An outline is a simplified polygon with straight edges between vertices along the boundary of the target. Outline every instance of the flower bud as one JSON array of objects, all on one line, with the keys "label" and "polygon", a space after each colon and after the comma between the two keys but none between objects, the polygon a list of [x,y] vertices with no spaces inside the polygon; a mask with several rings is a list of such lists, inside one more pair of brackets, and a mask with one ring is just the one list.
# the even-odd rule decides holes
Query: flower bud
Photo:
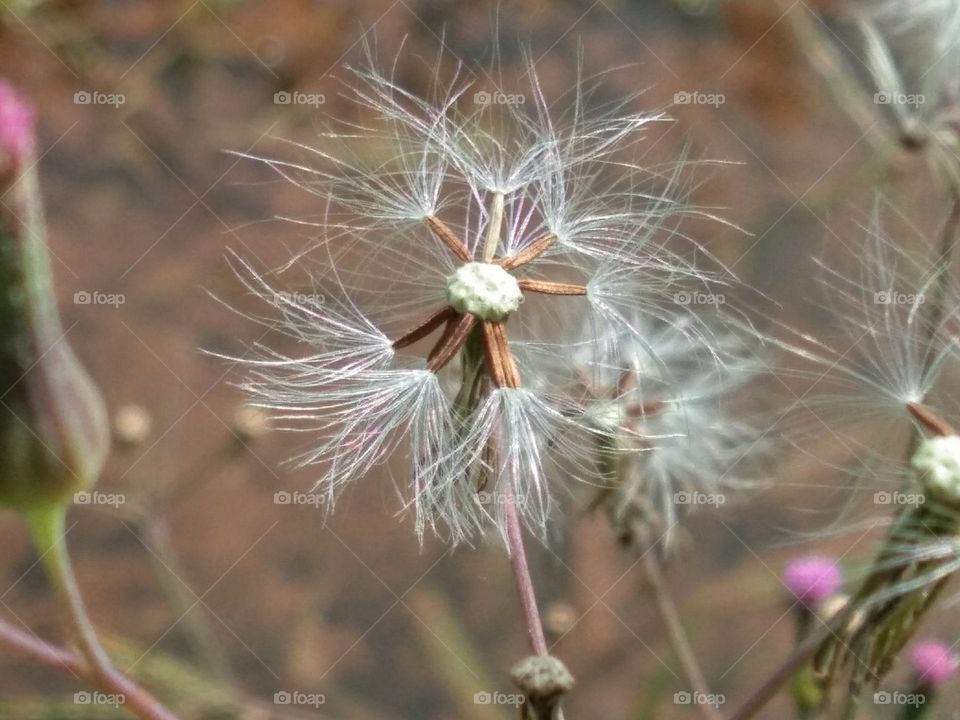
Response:
[{"label": "flower bud", "polygon": [[842,572],[836,560],[832,558],[819,556],[808,556],[794,559],[786,566],[783,577],[783,581],[791,595],[807,607],[819,604],[835,593],[842,583]]},{"label": "flower bud", "polygon": [[933,690],[943,684],[953,676],[960,665],[960,660],[948,644],[937,640],[924,640],[913,645],[910,651],[910,659],[917,687]]},{"label": "flower bud", "polygon": [[109,427],[102,398],[66,342],[55,299],[34,158],[33,110],[7,83],[0,81],[0,276],[0,474],[0,506],[26,511],[68,501],[72,494],[93,485],[102,467],[109,441]]}]

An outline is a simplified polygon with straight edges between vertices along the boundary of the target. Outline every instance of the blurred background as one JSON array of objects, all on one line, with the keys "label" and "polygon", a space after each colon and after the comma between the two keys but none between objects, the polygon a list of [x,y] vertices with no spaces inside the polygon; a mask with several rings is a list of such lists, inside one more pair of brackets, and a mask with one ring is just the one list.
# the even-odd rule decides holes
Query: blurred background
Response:
[{"label": "blurred background", "polygon": [[[504,64],[520,62],[519,43],[529,43],[548,98],[569,89],[582,46],[586,74],[625,64],[601,89],[607,98],[646,89],[637,109],[669,109],[677,122],[649,132],[650,160],[689,156],[732,163],[697,175],[691,196],[741,229],[693,221],[686,230],[777,306],[778,319],[802,329],[817,329],[822,317],[803,300],[814,294],[812,255],[841,258],[855,252],[878,173],[904,184],[895,201],[909,212],[903,243],[923,242],[939,224],[942,201],[916,180],[918,160],[897,156],[880,164],[869,134],[838,106],[801,36],[816,10],[830,17],[831,4],[758,0],[559,0],[454,2],[439,0],[127,0],[1,0],[0,71],[39,106],[41,163],[55,274],[68,338],[108,398],[115,425],[114,451],[99,489],[123,500],[75,507],[68,539],[91,612],[123,668],[141,676],[187,720],[223,718],[482,719],[516,717],[514,708],[476,703],[476,692],[513,692],[507,670],[526,650],[508,564],[498,544],[450,550],[432,539],[420,547],[387,479],[374,476],[345,494],[327,525],[317,507],[277,503],[275,493],[308,490],[314,477],[281,464],[301,446],[299,438],[264,433],[263,418],[243,409],[232,367],[200,351],[235,353],[261,329],[222,308],[207,293],[243,308],[249,300],[223,258],[228,247],[271,267],[281,263],[309,236],[271,218],[316,212],[316,200],[226,151],[275,154],[279,137],[310,143],[317,133],[317,114],[348,112],[339,92],[343,63],[359,62],[364,40],[389,59],[406,43],[399,76],[414,91],[429,88],[425,63],[444,41],[450,57],[483,61],[498,41]],[[667,578],[714,691],[725,695],[729,712],[792,647],[794,629],[779,576],[786,559],[812,548],[796,536],[828,522],[837,472],[786,452],[769,469],[774,486],[691,519]],[[570,718],[687,718],[698,712],[672,701],[686,687],[635,559],[620,549],[603,519],[572,507],[549,549],[531,541],[535,578],[549,633],[579,683],[567,706]],[[21,520],[0,515],[0,612],[45,638],[62,638],[47,587]],[[0,653],[0,719],[27,720],[125,717],[122,710],[78,705],[72,695],[83,686]],[[857,563],[870,559],[877,535],[819,541],[816,547]],[[954,641],[959,627],[947,609],[930,620],[929,631]],[[276,692],[323,695],[317,707],[276,705]],[[822,458],[842,463],[842,451],[826,436]],[[85,304],[84,293],[116,295],[115,304]],[[761,716],[783,718],[789,703],[782,697]],[[716,102],[683,102],[684,92],[714,95]],[[785,376],[778,385],[802,395],[803,384]],[[949,697],[935,717],[953,717]],[[770,436],[781,433],[775,413]]]}]

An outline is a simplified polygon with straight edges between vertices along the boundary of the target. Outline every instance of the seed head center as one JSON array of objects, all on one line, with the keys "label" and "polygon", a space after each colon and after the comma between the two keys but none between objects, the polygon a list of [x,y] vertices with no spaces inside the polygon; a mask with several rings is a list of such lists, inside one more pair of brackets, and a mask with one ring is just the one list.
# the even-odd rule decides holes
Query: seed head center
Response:
[{"label": "seed head center", "polygon": [[491,263],[477,262],[470,262],[461,266],[447,279],[447,298],[451,307],[459,313],[464,314],[468,313],[484,321],[501,321],[517,310],[523,297],[522,292],[516,279],[502,267]]}]

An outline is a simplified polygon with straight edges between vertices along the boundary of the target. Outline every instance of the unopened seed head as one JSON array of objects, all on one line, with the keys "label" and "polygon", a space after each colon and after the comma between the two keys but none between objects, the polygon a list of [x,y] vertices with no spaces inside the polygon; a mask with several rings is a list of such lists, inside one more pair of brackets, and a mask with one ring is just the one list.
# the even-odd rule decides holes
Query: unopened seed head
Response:
[{"label": "unopened seed head", "polygon": [[516,279],[500,266],[491,263],[471,262],[460,267],[447,281],[447,296],[450,307],[462,314],[469,313],[481,320],[494,321],[501,321],[517,310],[522,300],[522,292]]},{"label": "unopened seed head", "polygon": [[951,435],[931,438],[924,441],[918,448],[911,461],[912,468],[917,471],[924,486],[930,493],[949,501],[960,501],[960,436]]}]

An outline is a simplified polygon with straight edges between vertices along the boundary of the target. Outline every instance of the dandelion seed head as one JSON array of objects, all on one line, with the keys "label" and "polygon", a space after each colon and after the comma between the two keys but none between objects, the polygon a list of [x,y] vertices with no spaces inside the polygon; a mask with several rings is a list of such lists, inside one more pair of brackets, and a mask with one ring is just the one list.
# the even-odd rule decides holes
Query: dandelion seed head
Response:
[{"label": "dandelion seed head", "polygon": [[580,78],[564,99],[549,102],[529,59],[518,91],[527,101],[519,104],[469,103],[476,85],[463,65],[441,73],[438,60],[431,90],[421,96],[400,85],[393,71],[380,71],[369,47],[367,63],[353,69],[347,90],[363,119],[353,124],[330,120],[317,148],[293,143],[299,161],[256,158],[324,203],[321,215],[296,221],[318,232],[313,250],[325,254],[310,282],[325,301],[313,302],[275,292],[265,276],[240,263],[249,288],[280,314],[279,331],[297,344],[298,352],[256,347],[245,387],[256,403],[271,411],[276,426],[308,434],[315,442],[295,461],[321,470],[318,486],[331,502],[348,485],[402,451],[409,460],[408,474],[393,477],[419,534],[432,529],[458,542],[490,528],[504,532],[504,498],[513,503],[529,529],[545,537],[549,521],[559,515],[557,476],[597,485],[602,482],[593,454],[597,438],[614,429],[612,416],[599,430],[580,389],[570,382],[576,349],[624,342],[638,334],[633,318],[646,316],[702,332],[680,318],[694,315],[692,308],[671,301],[674,283],[707,282],[710,277],[664,245],[690,207],[673,196],[685,161],[649,169],[636,162],[636,149],[647,127],[666,118],[633,110],[634,96],[612,106],[592,105]]},{"label": "dandelion seed head", "polygon": [[911,460],[911,467],[919,474],[923,486],[933,495],[953,503],[960,501],[960,436],[949,435],[929,438],[922,441]]},{"label": "dandelion seed head", "polygon": [[800,602],[806,605],[814,605],[824,601],[836,593],[839,589],[843,582],[843,573],[836,559],[831,557],[815,555],[794,559],[784,568],[783,581],[790,594]]},{"label": "dandelion seed head", "polygon": [[470,262],[459,267],[447,282],[447,296],[450,306],[460,313],[468,313],[482,320],[501,321],[517,310],[523,298],[519,285],[515,277],[498,265],[481,262]]}]

